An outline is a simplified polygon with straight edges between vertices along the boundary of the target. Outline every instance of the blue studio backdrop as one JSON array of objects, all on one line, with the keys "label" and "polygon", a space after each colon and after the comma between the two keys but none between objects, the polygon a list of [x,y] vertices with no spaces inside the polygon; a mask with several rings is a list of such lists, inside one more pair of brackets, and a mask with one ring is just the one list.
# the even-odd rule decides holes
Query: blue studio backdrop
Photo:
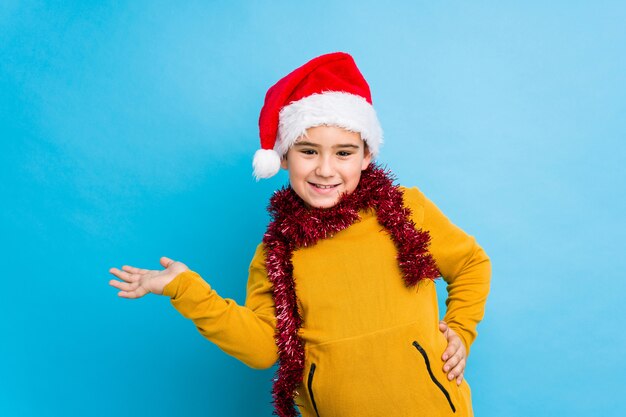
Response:
[{"label": "blue studio backdrop", "polygon": [[[622,416],[626,341],[621,303],[626,290],[624,249],[626,101],[626,3],[619,1],[504,2],[500,1],[311,2],[203,1],[64,2],[7,0],[0,3],[0,247],[3,294],[0,304],[0,416],[270,416],[272,370],[251,370],[209,343],[159,295],[136,300],[120,299],[109,285],[109,268],[128,264],[157,270],[160,255],[180,260],[202,275],[222,295],[244,303],[248,264],[267,224],[266,204],[273,191],[287,182],[285,174],[258,183],[251,177],[251,158],[258,145],[257,120],[266,89],[286,73],[315,56],[336,50],[351,52],[370,84],[387,141],[378,160],[394,171],[403,185],[417,186],[457,224],[478,239],[493,261],[492,291],[467,368],[476,416]],[[440,299],[445,300],[445,286],[439,283]]]}]

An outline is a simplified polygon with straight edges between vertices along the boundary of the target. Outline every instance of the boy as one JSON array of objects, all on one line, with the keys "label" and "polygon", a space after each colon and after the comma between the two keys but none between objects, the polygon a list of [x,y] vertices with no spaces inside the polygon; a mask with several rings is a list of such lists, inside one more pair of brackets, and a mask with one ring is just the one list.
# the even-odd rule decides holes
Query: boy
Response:
[{"label": "boy", "polygon": [[[268,91],[259,121],[262,148],[255,155],[253,165],[256,178],[269,178],[281,168],[288,169],[290,186],[275,193],[270,202],[271,222],[251,262],[245,307],[219,296],[201,277],[180,262],[161,257],[162,271],[150,271],[127,266],[109,271],[123,281],[110,281],[122,297],[135,298],[151,292],[171,297],[172,305],[195,324],[201,333],[223,350],[254,368],[267,368],[280,361],[273,392],[276,415],[296,416],[296,404],[303,416],[472,416],[469,386],[463,379],[466,357],[482,316],[489,288],[490,260],[473,238],[451,223],[418,189],[395,186],[389,174],[372,163],[382,142],[382,132],[372,105],[369,87],[350,56],[342,52],[319,56],[284,77]],[[434,279],[442,275],[448,283],[448,306],[444,321],[439,322]]]}]

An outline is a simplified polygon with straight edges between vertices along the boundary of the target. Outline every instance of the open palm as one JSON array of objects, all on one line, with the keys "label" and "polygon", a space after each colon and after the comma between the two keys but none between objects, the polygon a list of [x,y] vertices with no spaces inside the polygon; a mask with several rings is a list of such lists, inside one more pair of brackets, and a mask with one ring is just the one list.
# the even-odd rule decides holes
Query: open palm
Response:
[{"label": "open palm", "polygon": [[112,268],[108,271],[122,281],[113,279],[108,283],[119,290],[118,295],[124,298],[139,298],[149,293],[152,293],[161,295],[165,286],[175,278],[179,274],[189,269],[184,263],[176,261],[166,257],[161,257],[160,262],[165,269],[161,270],[151,270],[138,268],[126,265],[122,269]]}]

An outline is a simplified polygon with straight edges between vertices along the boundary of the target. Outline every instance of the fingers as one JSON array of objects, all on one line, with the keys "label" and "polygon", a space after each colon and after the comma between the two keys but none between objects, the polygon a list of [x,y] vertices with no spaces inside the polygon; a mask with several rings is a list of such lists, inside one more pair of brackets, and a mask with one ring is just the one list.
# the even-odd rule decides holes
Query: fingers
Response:
[{"label": "fingers", "polygon": [[459,385],[462,383],[464,377],[462,372],[457,378],[456,382],[458,386]]},{"label": "fingers", "polygon": [[448,373],[448,379],[451,380],[463,374],[465,368],[466,360],[465,355],[462,349],[459,349],[446,361],[443,368],[444,372]]},{"label": "fingers", "polygon": [[132,273],[127,270],[132,269],[138,270],[136,269],[138,268],[127,267],[129,266],[123,266],[122,269],[124,270],[120,270],[116,268],[110,268],[109,272],[119,278],[127,282],[134,282],[138,280],[139,278],[139,274]]},{"label": "fingers", "polygon": [[147,294],[149,292],[144,288],[142,287],[138,281],[129,283],[127,282],[122,282],[115,280],[110,280],[108,284],[120,290],[117,295],[123,298],[139,298]]},{"label": "fingers", "polygon": [[[442,370],[447,374],[448,379],[451,380],[462,375],[465,367],[465,353],[459,339],[457,337],[450,342],[443,355],[443,359],[445,362]],[[456,382],[460,385],[460,380]]]},{"label": "fingers", "polygon": [[109,281],[109,285],[120,290],[117,295],[124,298],[138,298],[147,294],[147,291],[140,286],[140,278],[150,271],[125,265],[122,269],[112,268],[108,271],[118,278],[122,280],[122,281],[115,280],[113,279]]},{"label": "fingers", "polygon": [[123,298],[134,299],[139,298],[147,294],[147,292],[142,290],[141,287],[134,291],[122,291],[118,292],[118,296]]},{"label": "fingers", "polygon": [[161,257],[160,260],[161,265],[165,268],[169,270],[168,272],[169,272],[179,273],[190,269],[185,264],[180,261],[176,261],[170,258],[166,257]]},{"label": "fingers", "polygon": [[448,345],[442,356],[442,360],[446,362],[450,360],[454,360],[453,357],[459,353],[461,348],[459,340],[452,339],[454,340],[449,341]]},{"label": "fingers", "polygon": [[146,269],[142,269],[126,265],[122,267],[123,270],[134,274],[138,274],[142,275],[145,274],[149,272],[150,271]]},{"label": "fingers", "polygon": [[447,378],[451,381],[456,378],[457,385],[460,385],[463,379],[464,370],[466,365],[466,355],[465,348],[460,338],[455,331],[450,328],[445,321],[440,321],[439,325],[439,329],[444,335],[448,342],[448,345],[442,356],[444,363],[443,369],[447,374]]},{"label": "fingers", "polygon": [[166,268],[167,268],[172,264],[175,262],[175,261],[170,258],[166,257],[161,257],[160,260],[161,265]]},{"label": "fingers", "polygon": [[459,386],[463,379],[463,376],[466,363],[466,361],[463,357],[459,362],[448,374],[448,379],[451,381],[456,378],[456,382]]},{"label": "fingers", "polygon": [[122,291],[129,292],[129,291],[133,291],[138,288],[139,285],[138,282],[122,282],[115,280],[110,280],[108,284]]}]

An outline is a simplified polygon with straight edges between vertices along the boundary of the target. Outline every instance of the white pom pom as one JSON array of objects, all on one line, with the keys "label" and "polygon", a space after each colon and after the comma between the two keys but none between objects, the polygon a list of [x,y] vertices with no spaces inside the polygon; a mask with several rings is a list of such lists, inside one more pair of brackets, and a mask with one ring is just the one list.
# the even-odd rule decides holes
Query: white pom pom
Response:
[{"label": "white pom pom", "polygon": [[262,178],[269,178],[275,175],[280,170],[281,160],[280,156],[275,150],[258,149],[255,153],[253,160],[253,175],[256,177],[257,181]]}]

